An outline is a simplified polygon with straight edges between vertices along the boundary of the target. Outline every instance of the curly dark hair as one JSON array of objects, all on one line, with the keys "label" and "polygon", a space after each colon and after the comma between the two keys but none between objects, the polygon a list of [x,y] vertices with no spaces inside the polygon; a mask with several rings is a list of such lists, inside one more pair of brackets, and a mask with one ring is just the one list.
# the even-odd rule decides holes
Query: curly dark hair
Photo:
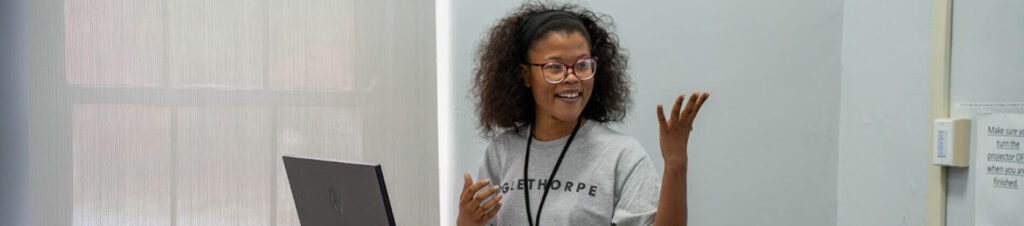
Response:
[{"label": "curly dark hair", "polygon": [[[573,4],[553,5],[535,2],[527,2],[509,15],[497,22],[480,45],[476,56],[477,62],[471,93],[475,94],[481,132],[487,137],[492,137],[498,132],[510,129],[518,130],[532,123],[535,117],[535,106],[533,94],[523,82],[523,69],[519,66],[525,62],[530,44],[550,32],[580,32],[589,36],[591,55],[599,58],[592,95],[582,112],[582,117],[599,122],[612,122],[622,120],[632,105],[630,97],[630,81],[626,74],[627,66],[627,59],[625,51],[619,47],[617,35],[608,30],[614,27],[609,16],[596,13]],[[551,10],[561,10],[573,14],[582,24],[586,30],[577,26],[542,26],[534,37],[524,39],[521,24],[531,16]]]}]

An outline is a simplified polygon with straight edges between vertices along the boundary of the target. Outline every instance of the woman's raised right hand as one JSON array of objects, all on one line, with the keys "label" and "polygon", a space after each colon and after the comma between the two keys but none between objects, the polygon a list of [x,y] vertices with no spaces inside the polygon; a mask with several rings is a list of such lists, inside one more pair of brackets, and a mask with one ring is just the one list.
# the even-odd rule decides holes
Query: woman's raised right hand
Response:
[{"label": "woman's raised right hand", "polygon": [[[490,179],[487,179],[472,183],[472,178],[468,173],[464,173],[464,185],[459,200],[459,209],[457,221],[457,226],[480,226],[484,225],[497,214],[501,207],[502,193],[495,194],[499,189],[498,185],[490,186]],[[493,195],[494,196],[485,203],[480,203]]]}]

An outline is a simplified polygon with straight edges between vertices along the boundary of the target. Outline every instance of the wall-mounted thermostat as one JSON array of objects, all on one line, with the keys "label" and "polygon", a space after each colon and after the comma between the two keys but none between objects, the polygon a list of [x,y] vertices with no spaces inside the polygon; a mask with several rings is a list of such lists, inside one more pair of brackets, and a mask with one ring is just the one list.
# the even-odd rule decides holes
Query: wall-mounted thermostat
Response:
[{"label": "wall-mounted thermostat", "polygon": [[968,157],[970,130],[968,119],[936,119],[934,122],[934,129],[932,138],[933,146],[932,154],[933,164],[947,166],[966,167],[968,164]]}]

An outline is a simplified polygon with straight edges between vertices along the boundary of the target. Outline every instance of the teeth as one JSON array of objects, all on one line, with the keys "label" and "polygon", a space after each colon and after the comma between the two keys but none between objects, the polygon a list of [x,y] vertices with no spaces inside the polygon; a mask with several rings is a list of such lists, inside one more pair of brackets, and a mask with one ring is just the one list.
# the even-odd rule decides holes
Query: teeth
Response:
[{"label": "teeth", "polygon": [[578,94],[580,93],[561,93],[557,94],[557,96],[565,98],[574,98],[580,95]]}]

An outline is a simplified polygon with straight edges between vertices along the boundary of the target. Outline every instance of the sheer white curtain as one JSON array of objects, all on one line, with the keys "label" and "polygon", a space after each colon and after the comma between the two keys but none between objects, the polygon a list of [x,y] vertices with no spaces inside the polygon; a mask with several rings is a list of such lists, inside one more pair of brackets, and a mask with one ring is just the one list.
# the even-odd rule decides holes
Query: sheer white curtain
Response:
[{"label": "sheer white curtain", "polygon": [[425,225],[438,223],[434,9],[432,1],[394,0],[374,1],[350,0],[45,0],[30,2],[30,77],[31,220],[33,225],[299,225],[280,155],[292,153],[327,158],[381,163],[399,225]]}]

